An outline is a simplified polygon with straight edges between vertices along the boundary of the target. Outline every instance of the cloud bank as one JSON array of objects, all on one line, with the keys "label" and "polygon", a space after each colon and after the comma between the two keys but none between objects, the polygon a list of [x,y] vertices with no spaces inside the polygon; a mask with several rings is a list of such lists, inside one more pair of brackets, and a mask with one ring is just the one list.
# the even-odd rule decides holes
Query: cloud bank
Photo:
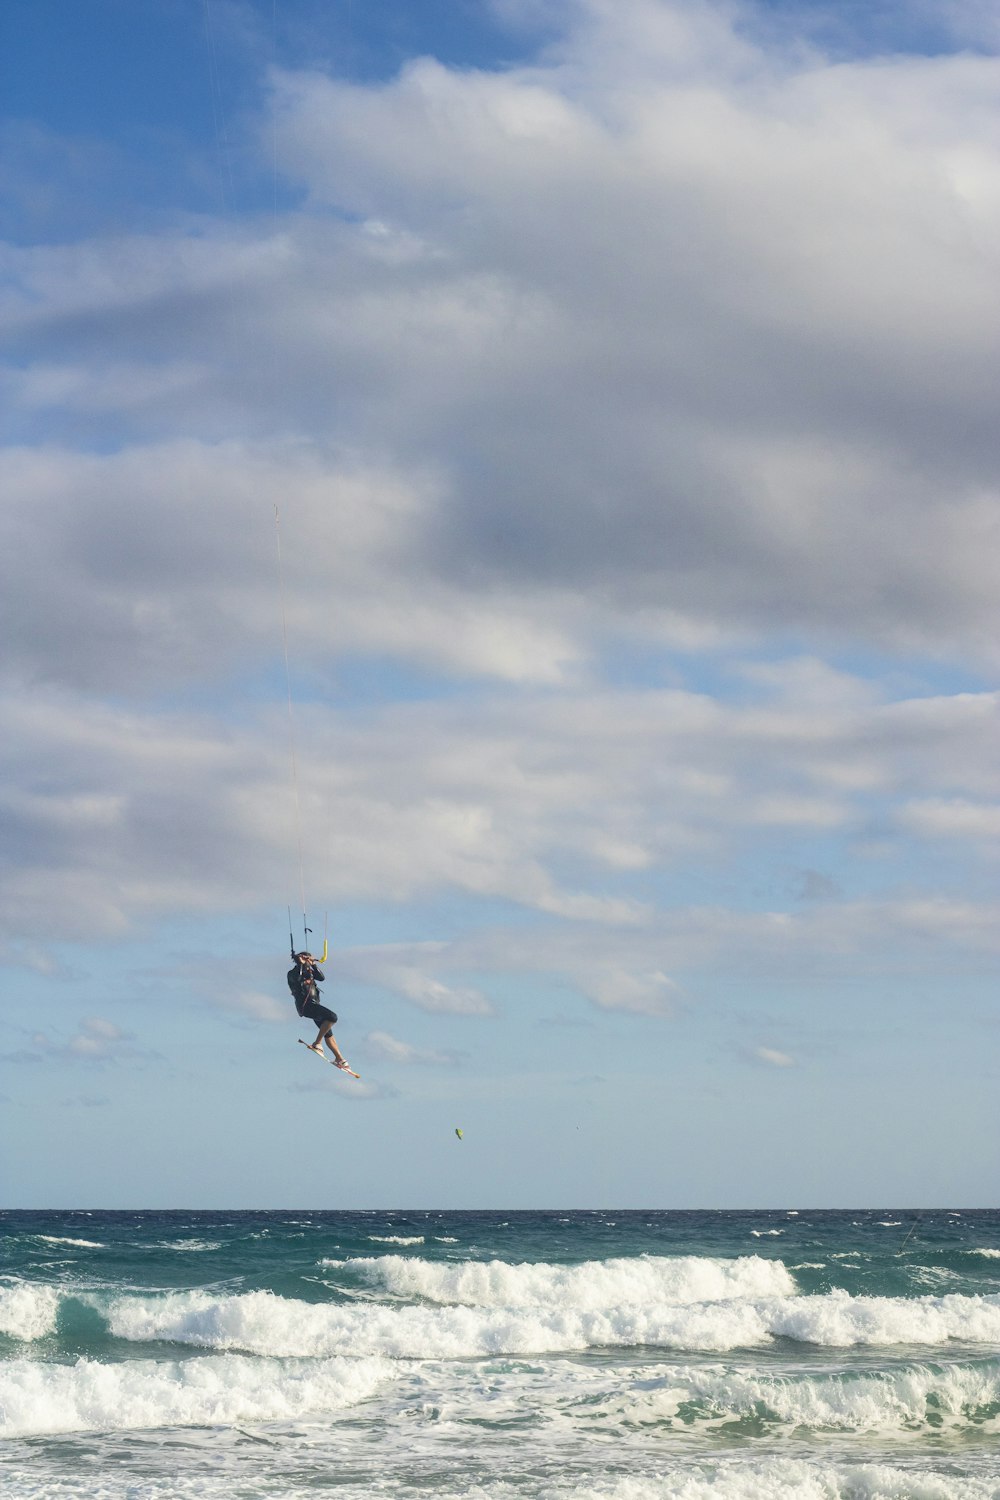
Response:
[{"label": "cloud bank", "polygon": [[[878,928],[905,946],[917,931],[980,953],[996,914],[982,882],[948,860],[990,861],[999,803],[996,693],[926,690],[834,664],[847,653],[913,670],[993,669],[1000,639],[997,233],[1000,228],[1000,62],[989,50],[837,59],[751,10],[658,0],[542,6],[548,40],[530,63],[488,72],[417,58],[384,83],[353,83],[316,68],[271,72],[278,172],[300,195],[293,210],[3,249],[5,447],[0,455],[4,859],[0,874],[6,940],[17,953],[55,903],[73,940],[105,939],[182,912],[283,906],[293,862],[273,509],[279,507],[312,891],[323,901],[409,902],[452,892],[476,904],[524,909],[545,923],[512,943],[519,962],[569,974],[596,1007],[644,1016],[672,1014],[693,965],[738,948],[780,957],[801,944],[842,955]],[[506,962],[486,923],[439,959],[354,956],[359,973],[428,1012],[488,1016],[493,1007],[475,964]],[[810,873],[811,907],[752,883],[758,865]],[[237,1004],[263,1019],[267,998],[248,990]]]}]

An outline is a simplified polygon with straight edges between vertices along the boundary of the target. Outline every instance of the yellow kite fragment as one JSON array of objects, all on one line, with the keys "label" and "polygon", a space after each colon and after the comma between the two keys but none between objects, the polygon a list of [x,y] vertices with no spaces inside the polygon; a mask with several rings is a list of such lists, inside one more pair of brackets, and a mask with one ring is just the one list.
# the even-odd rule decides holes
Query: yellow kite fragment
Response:
[{"label": "yellow kite fragment", "polygon": [[454,1132],[456,1136],[459,1140],[463,1139],[463,1133],[462,1129],[456,1127],[455,1132]]}]

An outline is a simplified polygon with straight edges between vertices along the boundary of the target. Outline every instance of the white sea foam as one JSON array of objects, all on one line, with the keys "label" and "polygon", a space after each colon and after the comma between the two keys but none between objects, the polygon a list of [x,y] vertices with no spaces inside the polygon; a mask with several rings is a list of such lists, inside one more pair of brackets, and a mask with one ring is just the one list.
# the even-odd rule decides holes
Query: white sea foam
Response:
[{"label": "white sea foam", "polygon": [[[536,1500],[997,1500],[997,1486],[990,1480],[869,1464],[851,1466],[782,1458],[761,1459],[744,1453],[740,1458],[658,1467],[655,1474],[639,1474],[628,1477],[584,1476],[577,1472],[526,1487],[507,1478],[480,1483],[465,1473],[456,1474],[445,1491],[449,1500],[523,1500],[528,1493]],[[78,1479],[53,1478],[39,1473],[36,1465],[5,1470],[7,1500],[112,1500],[175,1500],[230,1500],[235,1491],[232,1476],[200,1474],[196,1477],[147,1475],[138,1490],[132,1477],[105,1472],[88,1478],[83,1492]],[[287,1477],[278,1489],[240,1486],[240,1493],[281,1494],[281,1500],[315,1500],[316,1486]],[[368,1500],[379,1491],[367,1474],[360,1482],[338,1475],[337,1494],[344,1500]],[[406,1485],[402,1495],[425,1493]]]},{"label": "white sea foam", "polygon": [[750,1230],[750,1234],[755,1237],[760,1237],[779,1236],[783,1234],[785,1230],[772,1228],[767,1230],[758,1230],[754,1229]]},{"label": "white sea foam", "polygon": [[751,1256],[727,1260],[702,1257],[647,1257],[612,1259],[567,1266],[548,1263],[468,1262],[443,1264],[416,1257],[354,1258],[345,1264],[379,1290],[430,1302],[478,1307],[579,1309],[596,1311],[636,1304],[691,1304],[736,1298],[795,1295],[795,1281],[782,1262]]},{"label": "white sea foam", "polygon": [[393,1366],[384,1360],[336,1358],[277,1367],[273,1362],[232,1355],[194,1358],[181,1362],[128,1361],[110,1365],[83,1359],[68,1367],[24,1359],[0,1363],[0,1435],[8,1437],[88,1431],[100,1431],[280,1420],[350,1407],[368,1398],[396,1374]]},{"label": "white sea foam", "polygon": [[923,1287],[931,1291],[938,1291],[942,1289],[949,1283],[962,1282],[966,1280],[966,1274],[957,1272],[945,1267],[937,1267],[915,1266],[911,1269],[910,1274],[913,1284],[917,1287]]},{"label": "white sea foam", "polygon": [[206,1348],[239,1350],[278,1356],[360,1355],[434,1359],[506,1354],[536,1354],[604,1347],[654,1347],[717,1352],[763,1344],[777,1337],[822,1346],[942,1345],[951,1340],[1000,1344],[1000,1298],[952,1295],[906,1299],[851,1297],[844,1291],[809,1297],[732,1298],[717,1301],[610,1304],[595,1310],[569,1306],[439,1306],[376,1304],[308,1304],[262,1292],[218,1297],[202,1291],[115,1299],[105,1313],[112,1334],[133,1341],[163,1340]]},{"label": "white sea foam", "polygon": [[368,1235],[368,1241],[403,1246],[418,1245],[426,1243],[423,1235],[414,1236]]},{"label": "white sea foam", "polygon": [[[892,1468],[882,1465],[837,1466],[789,1459],[749,1460],[745,1457],[741,1460],[724,1460],[657,1475],[546,1486],[537,1491],[538,1500],[562,1500],[569,1494],[576,1500],[997,1500],[997,1490],[992,1481]],[[455,1500],[514,1500],[516,1488],[504,1485],[487,1488],[472,1487],[455,1492]]]},{"label": "white sea foam", "polygon": [[86,1239],[39,1234],[35,1238],[50,1244],[57,1244],[85,1248],[105,1248],[102,1242],[97,1242]]},{"label": "white sea foam", "polygon": [[745,1302],[643,1308],[634,1304],[590,1313],[578,1310],[370,1305],[309,1305],[260,1292],[219,1298],[191,1291],[154,1298],[119,1298],[108,1311],[108,1323],[115,1336],[137,1341],[164,1340],[215,1349],[235,1349],[280,1356],[313,1356],[343,1353],[411,1358],[458,1358],[495,1354],[524,1354],[652,1344],[666,1347],[722,1349],[761,1341],[768,1333],[753,1305]]},{"label": "white sea foam", "polygon": [[0,1286],[0,1334],[25,1342],[36,1340],[54,1331],[60,1295],[54,1288],[23,1283]]},{"label": "white sea foam", "polygon": [[220,1241],[211,1241],[192,1238],[173,1241],[162,1242],[156,1247],[184,1253],[210,1252],[218,1250],[223,1247]]},{"label": "white sea foam", "polygon": [[996,1259],[1000,1259],[1000,1249],[985,1247],[972,1249],[967,1253],[985,1258]]},{"label": "white sea foam", "polygon": [[942,1345],[951,1340],[990,1343],[1000,1342],[1000,1295],[976,1296],[953,1294],[912,1298],[854,1297],[837,1288],[824,1295],[788,1300],[780,1310],[776,1304],[764,1312],[770,1334],[828,1347],[857,1345],[878,1346],[901,1344]]},{"label": "white sea foam", "polygon": [[687,1429],[693,1421],[692,1402],[702,1403],[704,1420],[750,1416],[759,1420],[762,1416],[798,1427],[857,1432],[916,1430],[929,1421],[934,1430],[974,1422],[978,1432],[991,1432],[1000,1429],[1000,1363],[991,1360],[972,1365],[940,1366],[914,1364],[887,1371],[867,1371],[803,1377],[777,1377],[718,1367],[677,1367],[657,1375],[659,1388],[628,1400],[612,1416],[631,1425],[672,1424],[680,1418]]}]

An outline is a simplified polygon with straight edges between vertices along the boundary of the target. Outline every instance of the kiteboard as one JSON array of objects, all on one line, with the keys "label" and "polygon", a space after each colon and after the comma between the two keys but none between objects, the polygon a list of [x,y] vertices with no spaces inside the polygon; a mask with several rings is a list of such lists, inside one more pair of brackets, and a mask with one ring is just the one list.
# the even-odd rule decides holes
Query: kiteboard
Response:
[{"label": "kiteboard", "polygon": [[337,1063],[334,1058],[328,1058],[318,1052],[307,1042],[303,1038],[296,1039],[321,1060],[329,1063],[340,1071],[345,1072],[356,1079],[360,1079],[361,1075],[357,1073],[346,1064]]}]

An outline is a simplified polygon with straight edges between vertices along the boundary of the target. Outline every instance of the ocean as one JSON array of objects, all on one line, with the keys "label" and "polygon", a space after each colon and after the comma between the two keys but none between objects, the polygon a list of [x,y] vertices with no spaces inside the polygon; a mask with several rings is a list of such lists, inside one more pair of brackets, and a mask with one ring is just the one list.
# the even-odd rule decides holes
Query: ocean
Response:
[{"label": "ocean", "polygon": [[10,1500],[125,1500],[391,1497],[395,1500],[933,1500],[1000,1500],[1000,1211],[802,1211],[770,1212],[7,1212],[0,1215],[0,1491]]}]

